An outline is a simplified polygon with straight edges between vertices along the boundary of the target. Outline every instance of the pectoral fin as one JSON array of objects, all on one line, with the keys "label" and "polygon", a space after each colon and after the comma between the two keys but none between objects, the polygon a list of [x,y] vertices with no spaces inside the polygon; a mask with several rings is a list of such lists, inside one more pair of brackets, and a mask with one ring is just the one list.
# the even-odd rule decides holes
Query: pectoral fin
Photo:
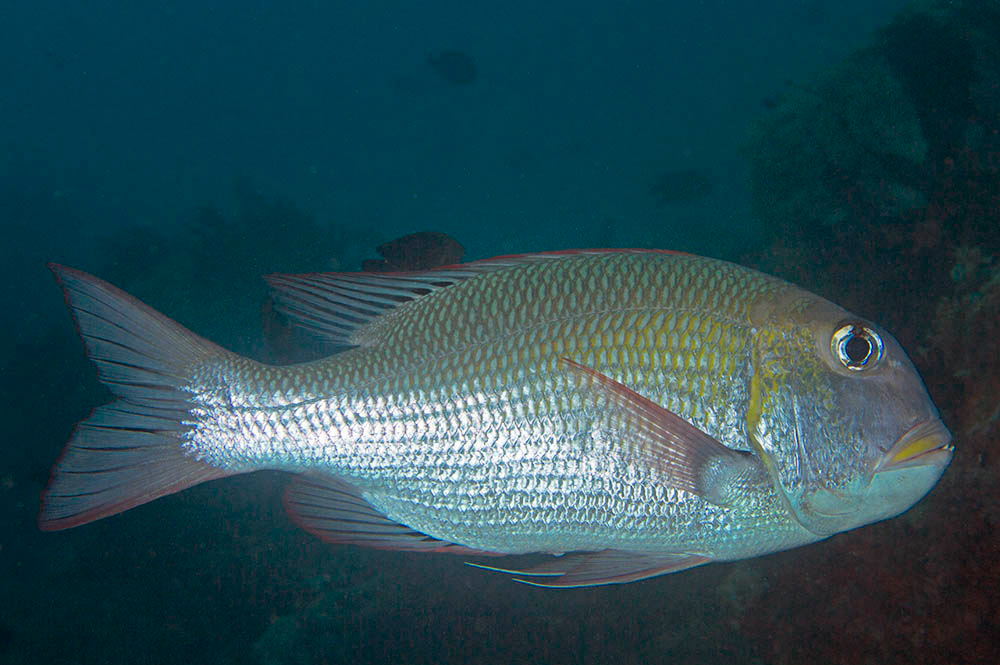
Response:
[{"label": "pectoral fin", "polygon": [[599,415],[613,435],[620,437],[620,444],[643,463],[657,472],[668,485],[694,494],[719,505],[729,505],[758,484],[767,482],[767,475],[759,459],[752,454],[729,448],[680,416],[640,395],[626,386],[597,371],[562,357],[561,365],[578,379],[579,384],[591,398]]}]

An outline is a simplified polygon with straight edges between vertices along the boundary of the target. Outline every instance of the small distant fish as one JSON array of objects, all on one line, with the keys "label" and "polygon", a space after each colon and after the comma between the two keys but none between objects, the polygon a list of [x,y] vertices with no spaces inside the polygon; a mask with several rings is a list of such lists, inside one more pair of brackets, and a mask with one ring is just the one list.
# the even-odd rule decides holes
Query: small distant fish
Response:
[{"label": "small distant fish", "polygon": [[404,236],[380,245],[376,251],[384,258],[364,260],[362,267],[364,272],[395,272],[421,270],[459,263],[464,256],[464,249],[458,241],[444,233],[429,231],[423,231]]},{"label": "small distant fish", "polygon": [[588,250],[503,257],[421,272],[270,275],[278,308],[293,320],[336,343],[355,347],[320,361],[271,367],[233,354],[196,335],[118,289],[84,272],[52,265],[100,377],[117,397],[80,424],[58,463],[42,499],[40,527],[51,531],[85,524],[208,480],[264,469],[295,473],[284,502],[295,522],[325,541],[400,550],[492,554],[550,553],[558,556],[528,571],[503,569],[525,583],[549,587],[574,587],[635,581],[716,561],[738,560],[808,543],[899,514],[932,489],[953,455],[951,439],[912,364],[894,338],[877,326],[791,284],[730,263],[683,254],[648,250]]},{"label": "small distant fish", "polygon": [[478,69],[473,58],[467,52],[456,50],[445,50],[428,54],[426,60],[431,69],[448,82],[455,85],[471,85],[478,76]]}]

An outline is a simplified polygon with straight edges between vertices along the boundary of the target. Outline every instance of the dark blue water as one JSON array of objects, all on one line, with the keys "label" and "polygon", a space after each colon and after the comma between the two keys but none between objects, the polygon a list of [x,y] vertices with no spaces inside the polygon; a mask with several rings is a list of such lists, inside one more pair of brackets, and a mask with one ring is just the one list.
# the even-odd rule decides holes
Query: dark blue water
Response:
[{"label": "dark blue water", "polygon": [[[0,663],[596,663],[989,662],[997,653],[995,499],[1000,292],[1000,194],[1000,18],[993,2],[953,2],[948,13],[900,14],[905,2],[595,3],[60,2],[41,0],[0,6],[0,295],[0,408],[5,426],[0,481]],[[36,527],[39,494],[72,427],[109,396],[98,383],[44,262],[57,261],[96,273],[226,347],[264,359],[276,353],[262,338],[263,273],[357,269],[387,240],[425,229],[446,233],[466,247],[466,258],[570,247],[662,247],[736,260],[786,276],[892,328],[916,361],[960,448],[956,461],[935,493],[907,516],[801,550],[759,560],[712,566],[632,585],[543,593],[464,566],[460,557],[386,553],[323,545],[291,524],[281,509],[282,475],[258,474],[209,484],[73,531],[42,534]]]}]

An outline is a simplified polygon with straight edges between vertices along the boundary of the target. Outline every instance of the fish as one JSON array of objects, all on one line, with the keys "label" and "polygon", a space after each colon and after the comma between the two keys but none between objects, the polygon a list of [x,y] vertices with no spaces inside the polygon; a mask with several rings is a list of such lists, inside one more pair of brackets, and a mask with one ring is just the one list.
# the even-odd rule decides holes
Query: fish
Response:
[{"label": "fish", "polygon": [[43,493],[38,525],[44,530],[68,529],[107,517],[206,481],[265,469],[292,473],[283,501],[294,522],[324,541],[393,550],[499,556],[535,553],[553,555],[534,568],[473,564],[539,587],[568,588],[637,581],[713,562],[741,560],[816,542],[841,532],[901,514],[931,490],[953,457],[952,439],[914,366],[896,340],[879,326],[786,281],[722,260],[660,250],[600,248],[507,256],[415,272],[278,274],[266,276],[278,310],[298,325],[346,350],[318,360],[285,366],[269,365],[226,351],[95,276],[51,264],[100,379],[115,396],[77,426]]},{"label": "fish", "polygon": [[367,272],[401,272],[412,271],[459,263],[463,258],[465,250],[457,240],[441,232],[425,231],[409,234],[378,246],[376,250],[382,257],[381,259],[368,259],[362,262],[362,271]]},{"label": "fish", "polygon": [[467,53],[459,50],[450,49],[427,54],[426,62],[429,67],[444,80],[454,85],[464,86],[472,84],[478,78],[478,69],[473,58]]}]

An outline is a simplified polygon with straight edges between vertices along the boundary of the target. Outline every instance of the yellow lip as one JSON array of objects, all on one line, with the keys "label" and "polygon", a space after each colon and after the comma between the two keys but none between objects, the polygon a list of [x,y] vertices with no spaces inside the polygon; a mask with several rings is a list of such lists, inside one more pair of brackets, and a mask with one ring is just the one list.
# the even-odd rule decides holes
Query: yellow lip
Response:
[{"label": "yellow lip", "polygon": [[931,464],[947,464],[955,450],[951,443],[951,435],[940,420],[934,419],[918,424],[901,436],[880,462],[876,470],[877,472]]}]

